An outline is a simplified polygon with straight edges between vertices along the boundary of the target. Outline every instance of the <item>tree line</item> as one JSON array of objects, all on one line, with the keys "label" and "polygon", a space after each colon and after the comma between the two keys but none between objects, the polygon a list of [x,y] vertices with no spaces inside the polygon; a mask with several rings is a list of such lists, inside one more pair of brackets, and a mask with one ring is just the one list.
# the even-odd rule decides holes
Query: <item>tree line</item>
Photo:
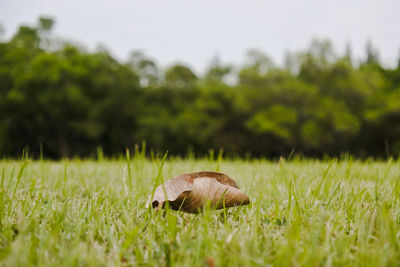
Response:
[{"label": "tree line", "polygon": [[20,26],[14,36],[0,42],[0,156],[18,156],[25,147],[37,155],[42,150],[44,155],[51,158],[82,156],[91,156],[100,146],[106,155],[115,155],[143,141],[154,151],[167,151],[176,155],[183,155],[192,150],[198,155],[205,155],[212,149],[222,149],[228,153],[241,156],[248,155],[270,158],[289,155],[293,151],[310,157],[336,156],[346,152],[359,157],[377,157],[398,156],[400,152],[400,63],[395,67],[386,67],[380,63],[378,53],[370,43],[366,47],[366,57],[357,61],[352,56],[350,47],[342,54],[336,52],[328,40],[313,40],[306,51],[287,53],[284,66],[275,65],[269,57],[259,50],[249,50],[244,63],[239,66],[221,63],[216,57],[203,76],[198,75],[185,64],[176,64],[162,70],[152,59],[142,52],[134,51],[125,62],[114,59],[105,48],[89,51],[71,42],[61,40],[52,35],[53,19],[41,17],[35,26]]}]

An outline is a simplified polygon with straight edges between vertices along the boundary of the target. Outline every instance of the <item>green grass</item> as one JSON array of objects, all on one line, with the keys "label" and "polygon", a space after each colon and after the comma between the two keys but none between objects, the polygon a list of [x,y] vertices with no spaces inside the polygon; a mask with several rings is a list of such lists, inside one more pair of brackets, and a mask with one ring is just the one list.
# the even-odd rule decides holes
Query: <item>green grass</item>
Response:
[{"label": "green grass", "polygon": [[[161,266],[205,266],[213,263],[217,266],[346,266],[350,265],[367,266],[395,266],[400,264],[400,162],[390,160],[386,162],[362,162],[349,159],[341,161],[324,161],[298,160],[274,162],[260,161],[220,160],[167,159],[164,166],[162,160],[149,160],[137,154],[127,159],[115,160],[75,160],[55,162],[47,161],[0,161],[0,266],[119,266],[138,265]],[[250,197],[252,204],[223,211],[208,211],[198,216],[167,210],[159,213],[147,209],[144,204],[156,185],[178,174],[201,170],[221,171],[233,177],[245,193]]]}]

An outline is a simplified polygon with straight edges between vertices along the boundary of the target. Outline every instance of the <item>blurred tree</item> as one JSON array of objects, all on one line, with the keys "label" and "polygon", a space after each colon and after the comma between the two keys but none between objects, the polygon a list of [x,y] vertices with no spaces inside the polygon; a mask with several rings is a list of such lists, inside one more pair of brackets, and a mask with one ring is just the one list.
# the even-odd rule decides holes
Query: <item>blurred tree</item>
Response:
[{"label": "blurred tree", "polygon": [[20,26],[17,33],[12,39],[13,45],[14,45],[18,48],[25,48],[36,49],[39,47],[40,39],[37,29],[26,26]]},{"label": "blurred tree", "polygon": [[284,58],[284,69],[288,71],[295,75],[297,75],[299,72],[301,63],[300,56],[292,53],[290,52],[286,52]]},{"label": "blurred tree", "polygon": [[272,60],[265,54],[261,51],[256,49],[250,49],[247,53],[244,67],[239,71],[238,75],[240,84],[245,85],[252,86],[260,86],[264,83],[263,78],[268,71],[274,67]]},{"label": "blurred tree", "polygon": [[305,53],[299,54],[300,68],[299,73],[299,77],[306,82],[313,84],[320,88],[323,91],[325,87],[326,77],[330,70],[331,65],[336,58],[331,42],[326,40],[313,40],[309,48]]},{"label": "blurred tree", "polygon": [[353,56],[351,44],[349,42],[347,43],[346,44],[345,49],[345,53],[344,57],[346,61],[347,60],[350,64],[351,66],[353,63]]},{"label": "blurred tree", "polygon": [[232,73],[233,67],[230,65],[223,65],[220,61],[219,56],[218,58],[217,56],[213,58],[204,78],[205,78],[206,81],[211,82],[222,83],[227,82],[227,76]]},{"label": "blurred tree", "polygon": [[[139,87],[138,78],[128,67],[120,64],[103,51],[92,55],[83,53],[77,48],[71,45],[66,45],[64,49],[53,53],[47,52],[38,47],[42,37],[35,28],[21,27],[9,44],[0,46],[4,52],[0,57],[1,66],[10,66],[4,69],[0,68],[0,91],[5,97],[1,99],[5,102],[3,108],[6,116],[2,118],[4,133],[1,137],[2,150],[8,153],[18,153],[25,145],[36,146],[42,144],[48,155],[55,157],[73,155],[88,154],[101,144],[111,153],[117,146],[122,149],[125,145],[135,142],[132,138],[135,125],[135,96]],[[45,28],[50,29],[48,24]]]},{"label": "blurred tree", "polygon": [[39,20],[39,30],[44,31],[50,31],[53,27],[54,23],[54,19],[49,17],[40,17]]},{"label": "blurred tree", "polygon": [[378,64],[379,62],[379,54],[377,49],[375,49],[371,41],[369,40],[368,39],[366,46],[366,56],[365,63],[370,64]]},{"label": "blurred tree", "polygon": [[360,66],[353,65],[350,46],[341,57],[337,56],[331,43],[325,40],[314,40],[306,51],[287,53],[284,67],[278,67],[260,50],[250,50],[243,65],[236,74],[233,66],[223,64],[215,57],[203,78],[199,77],[188,67],[182,64],[173,65],[163,72],[158,68],[155,62],[140,51],[133,52],[127,63],[123,64],[114,59],[105,48],[88,52],[76,45],[56,40],[51,31],[55,21],[51,18],[42,16],[35,26],[21,26],[10,40],[0,41],[0,154],[8,156],[18,156],[26,145],[37,151],[40,143],[43,147],[46,156],[57,158],[68,156],[89,156],[100,144],[107,156],[121,151],[145,139],[154,151],[169,151],[174,154],[185,154],[189,146],[197,153],[204,154],[210,149],[222,148],[228,152],[240,155],[250,152],[256,156],[276,157],[289,154],[293,149],[308,156],[338,155],[347,152],[360,156],[383,156],[400,155],[400,64],[394,68],[388,68],[380,64],[376,49],[367,44],[367,57]]},{"label": "blurred tree", "polygon": [[137,50],[139,51],[134,51],[129,55],[128,63],[132,68],[138,74],[140,78],[140,82],[141,86],[145,87],[150,86],[157,86],[159,83],[161,78],[160,76],[160,72],[155,62],[151,59],[146,56],[143,51]]},{"label": "blurred tree", "polygon": [[3,25],[1,23],[0,25],[0,40],[2,40],[2,38],[5,34],[5,29]]},{"label": "blurred tree", "polygon": [[180,64],[178,64],[168,68],[165,73],[165,82],[167,86],[171,88],[182,89],[188,89],[193,87],[197,79],[197,77],[190,68]]}]

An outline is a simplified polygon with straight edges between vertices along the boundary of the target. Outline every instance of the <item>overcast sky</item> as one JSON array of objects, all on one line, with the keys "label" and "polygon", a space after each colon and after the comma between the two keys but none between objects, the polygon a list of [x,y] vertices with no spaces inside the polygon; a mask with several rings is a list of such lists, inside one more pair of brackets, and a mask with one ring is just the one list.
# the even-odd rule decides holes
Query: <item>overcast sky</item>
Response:
[{"label": "overcast sky", "polygon": [[56,19],[55,31],[56,35],[77,41],[92,50],[99,44],[105,45],[118,59],[125,60],[131,50],[141,49],[163,66],[176,62],[184,62],[198,71],[203,71],[214,55],[219,55],[223,62],[239,63],[243,61],[245,51],[250,48],[260,48],[273,58],[275,62],[280,63],[286,51],[298,51],[306,48],[312,38],[330,38],[338,51],[343,51],[346,43],[351,43],[355,57],[363,57],[366,43],[369,38],[379,50],[383,63],[394,66],[400,54],[400,0],[195,0],[79,0],[0,0],[0,22],[5,30],[5,36],[10,37],[20,23],[33,24],[40,15],[50,15]]}]

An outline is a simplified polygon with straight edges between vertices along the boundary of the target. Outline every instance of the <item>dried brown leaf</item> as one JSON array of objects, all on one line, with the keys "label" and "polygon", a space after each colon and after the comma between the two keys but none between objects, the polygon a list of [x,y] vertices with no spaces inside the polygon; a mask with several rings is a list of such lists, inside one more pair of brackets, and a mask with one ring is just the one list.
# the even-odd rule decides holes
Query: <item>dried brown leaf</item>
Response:
[{"label": "dried brown leaf", "polygon": [[183,174],[169,180],[156,188],[153,198],[149,200],[147,207],[151,202],[152,208],[159,209],[164,207],[166,202],[170,202],[170,207],[174,210],[181,210],[190,213],[198,213],[210,202],[211,207],[218,209],[222,209],[225,203],[225,208],[236,206],[249,204],[250,201],[246,194],[241,191],[234,180],[222,173],[212,172],[196,172]]}]

